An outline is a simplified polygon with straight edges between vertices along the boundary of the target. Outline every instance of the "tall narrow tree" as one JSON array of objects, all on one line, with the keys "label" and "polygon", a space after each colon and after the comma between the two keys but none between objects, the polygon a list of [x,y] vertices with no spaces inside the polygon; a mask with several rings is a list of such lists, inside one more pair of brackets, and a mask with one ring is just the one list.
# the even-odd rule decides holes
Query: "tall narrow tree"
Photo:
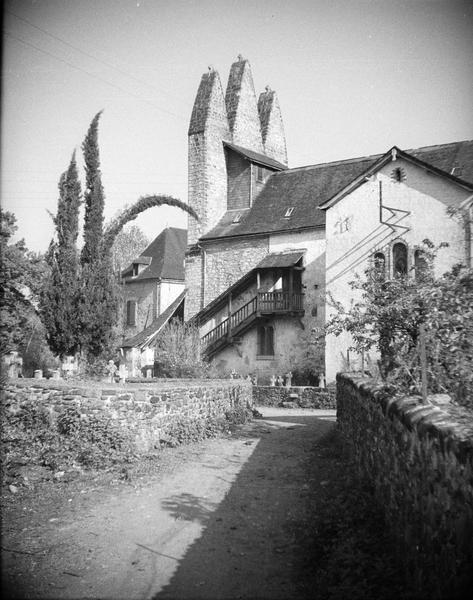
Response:
[{"label": "tall narrow tree", "polygon": [[54,219],[56,231],[56,240],[52,241],[46,258],[50,268],[50,272],[41,297],[41,314],[47,333],[47,340],[52,351],[61,356],[68,354],[75,354],[79,348],[78,335],[79,327],[77,309],[79,262],[77,246],[79,214],[81,199],[81,191],[74,152],[67,171],[62,174],[59,183],[59,195],[57,213]]},{"label": "tall narrow tree", "polygon": [[84,214],[84,244],[81,255],[81,261],[82,265],[89,265],[100,260],[104,218],[104,205],[105,201],[103,188],[101,179],[100,162],[98,140],[98,125],[102,110],[93,119],[90,125],[86,136],[82,145],[85,167],[86,187],[84,194],[85,213]]},{"label": "tall narrow tree", "polygon": [[92,120],[82,146],[85,166],[86,188],[84,195],[85,210],[84,219],[84,244],[81,255],[81,282],[78,309],[80,324],[80,342],[83,355],[90,358],[101,356],[111,345],[113,334],[113,327],[117,320],[118,301],[111,263],[110,253],[103,253],[104,192],[101,179],[98,137],[98,127],[101,111]]}]

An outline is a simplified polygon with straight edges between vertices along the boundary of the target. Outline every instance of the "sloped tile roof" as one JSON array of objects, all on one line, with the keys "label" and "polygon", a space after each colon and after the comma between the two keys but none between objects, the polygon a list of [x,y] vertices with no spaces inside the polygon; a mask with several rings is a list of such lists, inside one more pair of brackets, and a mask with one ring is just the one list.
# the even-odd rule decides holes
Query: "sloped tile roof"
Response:
[{"label": "sloped tile roof", "polygon": [[[149,279],[163,279],[184,280],[184,261],[187,242],[187,230],[176,228],[167,228],[160,233],[155,239],[142,253],[134,262],[142,263],[146,260],[150,259],[147,267],[137,276],[126,280],[127,283]],[[126,277],[131,274],[132,264],[122,272],[122,277]]]},{"label": "sloped tile roof", "polygon": [[[271,175],[251,208],[241,211],[242,215],[239,223],[233,223],[235,211],[228,211],[214,228],[202,237],[202,241],[225,237],[234,237],[280,232],[286,232],[309,228],[325,227],[325,213],[317,208],[349,184],[384,155],[378,154],[364,157],[285,170]],[[409,150],[405,152],[450,174],[454,166],[461,169],[461,175],[456,175],[465,181],[473,183],[473,141],[464,141]],[[288,219],[284,215],[289,207],[294,207],[292,214]]]},{"label": "sloped tile roof", "polygon": [[227,142],[223,142],[224,146],[229,148],[233,150],[244,157],[249,159],[251,162],[279,170],[284,170],[288,168],[282,163],[264,154]]},{"label": "sloped tile roof", "polygon": [[255,268],[256,269],[269,268],[273,268],[277,267],[281,268],[290,267],[294,265],[304,256],[305,252],[303,251],[296,251],[298,252],[275,253],[269,254],[261,260]]},{"label": "sloped tile roof", "polygon": [[184,300],[185,296],[185,291],[183,291],[169,307],[155,319],[153,321],[148,327],[134,336],[126,340],[122,343],[122,347],[126,348],[129,347],[137,347],[142,348],[150,344],[153,340],[168,322],[172,318],[175,316]]}]

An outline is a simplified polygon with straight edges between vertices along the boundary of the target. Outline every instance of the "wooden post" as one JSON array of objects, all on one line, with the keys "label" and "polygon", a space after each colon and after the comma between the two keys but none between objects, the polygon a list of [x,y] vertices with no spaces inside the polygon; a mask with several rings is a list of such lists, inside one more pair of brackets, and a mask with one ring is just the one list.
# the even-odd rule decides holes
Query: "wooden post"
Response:
[{"label": "wooden post", "polygon": [[231,338],[231,332],[232,324],[231,320],[232,316],[232,297],[231,292],[228,297],[228,338]]},{"label": "wooden post", "polygon": [[422,402],[427,405],[427,362],[426,351],[425,334],[425,330],[424,325],[420,325],[419,330],[420,359],[421,371]]},{"label": "wooden post", "polygon": [[292,310],[293,308],[293,269],[291,268],[289,272],[289,309]]}]

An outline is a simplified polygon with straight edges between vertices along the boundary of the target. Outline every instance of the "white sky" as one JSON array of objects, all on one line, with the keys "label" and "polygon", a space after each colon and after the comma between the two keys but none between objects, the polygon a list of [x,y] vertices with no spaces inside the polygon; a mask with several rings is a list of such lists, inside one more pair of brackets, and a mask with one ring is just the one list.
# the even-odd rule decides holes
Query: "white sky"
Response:
[{"label": "white sky", "polygon": [[[230,66],[239,53],[250,60],[257,94],[268,84],[277,91],[285,124],[290,167],[384,152],[395,144],[404,149],[473,138],[473,3],[450,0],[371,1],[295,0],[9,0],[4,5],[1,192],[2,207],[17,214],[20,235],[30,249],[45,251],[54,231],[47,210],[56,213],[59,175],[67,168],[73,149],[79,149],[93,115],[103,108],[99,137],[107,219],[143,194],[166,193],[187,201],[187,127],[200,78],[210,64],[219,71],[225,89]],[[176,209],[148,210],[136,222],[152,240],[166,225],[186,227],[186,217]]]}]

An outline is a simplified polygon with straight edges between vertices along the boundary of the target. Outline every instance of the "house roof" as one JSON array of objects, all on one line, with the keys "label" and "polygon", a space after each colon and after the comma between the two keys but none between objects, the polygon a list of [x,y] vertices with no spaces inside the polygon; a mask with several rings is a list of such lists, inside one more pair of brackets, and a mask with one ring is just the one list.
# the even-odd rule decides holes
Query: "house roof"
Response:
[{"label": "house roof", "polygon": [[[368,177],[375,173],[386,164],[399,158],[401,158],[448,179],[469,190],[473,190],[473,183],[466,182],[455,176],[413,155],[403,151],[396,147],[393,147],[370,166],[362,173],[346,186],[325,202],[318,207],[324,210],[330,208],[345,196],[364,183]],[[419,152],[418,156],[423,156]]]},{"label": "house roof", "polygon": [[255,268],[255,269],[272,268],[282,268],[294,266],[304,255],[306,251],[296,251],[298,252],[279,253],[275,253],[269,254],[261,260]]},{"label": "house roof", "polygon": [[150,345],[150,344],[169,321],[170,319],[174,317],[183,304],[185,296],[185,290],[168,307],[165,311],[155,319],[153,321],[148,327],[134,336],[126,340],[122,344],[122,348],[133,347],[143,348]]},{"label": "house roof", "polygon": [[167,228],[161,232],[149,246],[122,273],[122,277],[129,277],[132,272],[132,267],[133,263],[146,264],[150,264],[138,276],[126,280],[126,284],[147,279],[161,279],[184,280],[184,261],[187,242],[187,231],[183,229],[173,228]]},{"label": "house roof", "polygon": [[236,152],[242,156],[250,160],[251,162],[279,170],[284,170],[288,168],[282,163],[264,154],[259,153],[234,144],[229,143],[224,141],[223,143],[225,147],[229,148]]},{"label": "house roof", "polygon": [[[235,211],[227,211],[217,225],[202,237],[202,241],[225,237],[235,237],[292,231],[325,226],[325,213],[317,208],[328,201],[386,155],[378,154],[364,157],[285,170],[271,175],[251,208],[242,210],[239,222],[233,223]],[[454,167],[461,169],[461,181],[473,183],[473,140],[426,147],[406,151],[407,154],[432,166],[449,175]],[[287,208],[294,208],[290,217],[285,217]]]},{"label": "house roof", "polygon": [[215,312],[220,309],[223,304],[227,302],[228,295],[236,292],[245,287],[258,270],[274,268],[287,268],[295,265],[304,255],[306,251],[302,250],[301,251],[284,253],[273,253],[266,256],[252,269],[246,273],[238,280],[208,304],[200,311],[192,317],[191,321],[198,323],[202,318],[211,316]]}]

